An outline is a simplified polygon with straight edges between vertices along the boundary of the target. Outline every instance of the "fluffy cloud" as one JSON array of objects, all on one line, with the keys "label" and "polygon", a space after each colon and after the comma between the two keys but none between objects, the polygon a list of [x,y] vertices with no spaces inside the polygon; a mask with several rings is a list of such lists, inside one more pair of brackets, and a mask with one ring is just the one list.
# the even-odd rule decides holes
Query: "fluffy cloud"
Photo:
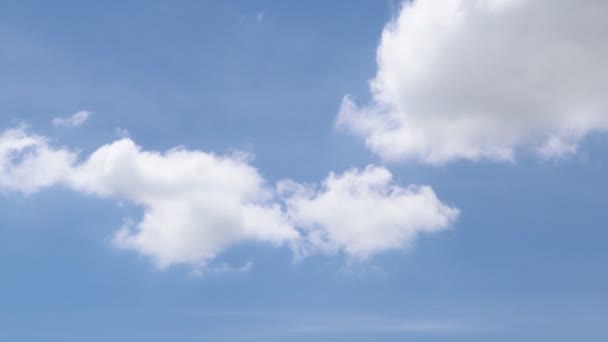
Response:
[{"label": "fluffy cloud", "polygon": [[371,82],[372,103],[359,107],[350,96],[344,97],[336,124],[365,139],[366,145],[385,160],[417,160],[428,163],[440,163],[457,159],[476,159],[511,160],[517,148],[527,147],[546,157],[554,157],[574,153],[579,142],[590,132],[607,130],[608,126],[608,102],[603,91],[608,83],[608,46],[604,43],[608,30],[608,1],[524,0],[416,0],[404,3],[400,12],[384,29],[377,53],[378,74]]},{"label": "fluffy cloud", "polygon": [[353,169],[339,175],[332,173],[319,186],[311,185],[304,185],[289,181],[280,182],[278,188],[285,198],[288,213],[293,222],[303,230],[308,247],[330,253],[342,252],[354,258],[363,259],[383,251],[408,248],[418,233],[441,231],[449,227],[450,223],[458,217],[458,210],[447,206],[440,201],[429,186],[411,186],[404,188],[395,183],[390,172],[383,167],[369,166],[363,170]]},{"label": "fluffy cloud", "polygon": [[264,180],[254,168],[248,164],[247,156],[242,154],[219,156],[204,152],[175,149],[163,153],[143,151],[129,139],[122,139],[99,148],[84,162],[74,169],[69,185],[75,189],[104,197],[126,200],[144,207],[145,211],[141,222],[123,227],[114,238],[118,246],[135,250],[154,258],[161,267],[177,263],[196,263],[202,266],[227,247],[244,240],[253,240],[277,244],[296,239],[298,234],[285,218],[278,204],[274,203],[271,189],[266,187]]},{"label": "fluffy cloud", "polygon": [[69,150],[50,147],[46,138],[41,136],[25,134],[24,128],[14,128],[0,134],[0,189],[30,193],[35,192],[42,188],[54,185],[67,179],[76,160],[76,155]]},{"label": "fluffy cloud", "polygon": [[137,222],[127,221],[114,235],[115,246],[136,251],[152,258],[160,268],[185,262],[201,269],[225,249],[242,241],[254,241],[275,245],[289,245],[296,251],[343,251],[348,255],[362,258],[388,250],[407,247],[418,232],[432,232],[447,228],[457,215],[457,210],[445,206],[427,186],[403,188],[394,183],[390,173],[384,168],[370,166],[363,170],[352,170],[340,175],[331,174],[320,186],[299,184],[292,181],[281,181],[276,187],[270,186],[250,163],[250,156],[241,152],[221,156],[201,151],[176,148],[164,152],[146,151],[127,138],[120,139],[97,149],[89,156],[80,161],[70,149],[53,147],[45,137],[29,134],[21,127],[0,134],[0,189],[30,193],[55,185],[61,185],[82,193],[136,204],[144,209],[143,217]]},{"label": "fluffy cloud", "polygon": [[129,222],[116,232],[114,239],[116,246],[133,250],[153,258],[158,266],[162,268],[176,263],[187,263],[202,267],[228,246],[247,240],[260,241],[276,245],[299,239],[299,234],[286,218],[279,205],[274,201],[272,188],[267,186],[258,171],[249,164],[248,156],[241,153],[223,156],[177,148],[163,153],[143,150],[132,141],[126,138],[100,147],[83,161],[78,162],[76,154],[68,149],[51,147],[47,138],[27,133],[22,127],[6,131],[0,135],[0,190],[32,193],[49,186],[62,185],[83,193],[134,203],[144,208],[143,217],[140,222]]},{"label": "fluffy cloud", "polygon": [[60,117],[52,119],[52,124],[55,126],[61,126],[76,127],[81,125],[87,121],[91,114],[91,112],[87,111],[80,111],[68,117]]}]

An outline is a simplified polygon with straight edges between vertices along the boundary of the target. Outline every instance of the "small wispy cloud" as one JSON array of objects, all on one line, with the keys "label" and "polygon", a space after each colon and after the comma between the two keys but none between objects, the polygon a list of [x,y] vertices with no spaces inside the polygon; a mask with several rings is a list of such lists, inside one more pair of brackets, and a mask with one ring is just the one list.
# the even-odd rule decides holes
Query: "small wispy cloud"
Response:
[{"label": "small wispy cloud", "polygon": [[212,274],[224,274],[228,273],[235,274],[241,274],[249,272],[253,267],[253,261],[246,261],[243,265],[239,266],[234,266],[224,262],[217,265],[213,265],[209,266],[209,265],[204,269],[202,268],[193,270],[190,275],[196,276],[200,276]]},{"label": "small wispy cloud", "polygon": [[470,333],[484,331],[484,329],[459,322],[449,321],[417,320],[404,320],[373,317],[352,317],[344,319],[324,320],[313,321],[292,326],[287,332],[293,334],[339,333],[360,333],[383,334],[433,333]]},{"label": "small wispy cloud", "polygon": [[87,121],[90,116],[91,116],[92,112],[88,111],[79,111],[68,117],[57,117],[52,120],[52,124],[55,126],[72,127],[76,127],[81,125]]},{"label": "small wispy cloud", "polygon": [[256,20],[259,22],[263,22],[265,14],[263,11],[259,11],[261,12],[258,12],[256,16]]},{"label": "small wispy cloud", "polygon": [[388,335],[431,334],[449,335],[462,334],[479,334],[490,333],[502,330],[499,326],[479,322],[475,323],[455,320],[422,320],[393,317],[369,315],[353,315],[349,314],[337,315],[292,315],[285,313],[279,315],[275,314],[261,313],[254,314],[250,313],[237,313],[236,316],[242,316],[248,320],[271,322],[272,326],[265,326],[252,329],[248,331],[225,335],[223,336],[225,340],[252,340],[294,336],[307,336],[311,337],[333,335]]},{"label": "small wispy cloud", "polygon": [[120,127],[116,127],[115,132],[118,137],[122,139],[123,138],[129,138],[130,136],[129,131],[126,129]]},{"label": "small wispy cloud", "polygon": [[253,267],[253,262],[251,261],[246,261],[243,265],[237,266],[233,266],[227,263],[222,263],[216,267],[212,267],[211,266],[210,271],[216,273],[245,273],[250,271]]}]

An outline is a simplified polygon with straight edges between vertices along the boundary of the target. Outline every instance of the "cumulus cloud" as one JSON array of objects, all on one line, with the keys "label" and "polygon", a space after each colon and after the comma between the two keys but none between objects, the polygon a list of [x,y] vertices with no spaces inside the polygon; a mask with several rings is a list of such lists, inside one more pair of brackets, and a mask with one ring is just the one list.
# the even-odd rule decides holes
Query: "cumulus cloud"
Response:
[{"label": "cumulus cloud", "polygon": [[434,232],[447,228],[459,212],[443,204],[429,187],[421,186],[402,188],[393,181],[390,173],[384,168],[371,166],[363,170],[351,170],[341,175],[331,174],[320,186],[300,184],[292,181],[281,181],[276,187],[269,184],[251,164],[251,156],[241,152],[223,155],[176,147],[165,152],[146,151],[127,137],[102,146],[85,158],[79,159],[76,153],[66,148],[53,147],[47,138],[28,133],[23,127],[6,131],[0,135],[0,190],[31,193],[53,185],[61,185],[81,193],[135,204],[143,208],[143,217],[137,221],[128,221],[114,233],[113,240],[116,247],[132,250],[149,257],[161,268],[176,264],[190,264],[201,270],[227,248],[244,241],[255,241],[275,246],[288,245],[295,251],[318,252],[343,251],[350,256],[364,258],[383,251],[407,247],[418,232]]},{"label": "cumulus cloud", "polygon": [[430,233],[447,229],[458,216],[458,210],[447,206],[440,201],[429,186],[416,186],[402,187],[393,181],[391,173],[385,167],[369,166],[362,170],[352,169],[342,174],[331,173],[320,185],[304,185],[289,181],[279,183],[278,188],[285,198],[288,214],[295,224],[303,230],[308,248],[328,253],[342,252],[351,257],[364,259],[380,252],[404,249],[408,247],[419,233]]},{"label": "cumulus cloud", "polygon": [[67,179],[76,160],[76,154],[66,149],[50,147],[47,138],[36,135],[26,134],[25,129],[22,127],[8,130],[0,134],[0,189],[28,193],[36,192],[42,188],[54,185]]},{"label": "cumulus cloud", "polygon": [[88,111],[79,111],[68,117],[60,117],[52,119],[52,124],[55,126],[59,126],[76,127],[81,125],[86,122],[92,113]]},{"label": "cumulus cloud", "polygon": [[128,222],[115,233],[113,240],[116,246],[136,251],[154,259],[157,265],[162,268],[176,263],[187,263],[202,267],[228,246],[247,240],[258,241],[277,245],[298,239],[299,235],[273,198],[273,189],[267,185],[256,169],[250,165],[248,155],[241,153],[220,156],[210,153],[175,148],[163,153],[143,150],[128,138],[121,139],[99,148],[83,161],[78,162],[76,153],[64,148],[51,147],[47,138],[27,133],[23,127],[6,131],[0,137],[0,189],[29,193],[54,185],[62,185],[82,193],[134,203],[145,210],[140,222]]},{"label": "cumulus cloud", "polygon": [[118,246],[135,250],[154,258],[161,267],[177,263],[204,263],[215,258],[219,252],[229,246],[244,240],[254,240],[278,244],[298,238],[298,233],[285,218],[278,204],[274,203],[271,190],[255,168],[249,165],[247,156],[243,154],[220,156],[200,151],[191,151],[179,148],[163,153],[144,151],[129,139],[122,139],[97,149],[85,162],[76,167],[70,180],[70,186],[74,189],[104,197],[117,198],[141,205],[145,210],[142,221],[130,226],[126,226],[119,230],[114,240]]},{"label": "cumulus cloud", "polygon": [[604,93],[608,80],[608,46],[604,43],[608,30],[608,1],[526,0],[416,0],[404,3],[399,14],[385,26],[377,52],[377,74],[370,84],[372,99],[368,105],[357,105],[351,96],[344,97],[337,119],[337,125],[363,138],[370,149],[385,160],[416,160],[428,163],[441,163],[458,159],[512,160],[517,148],[528,148],[550,158],[575,153],[577,144],[590,132],[607,130],[608,126],[608,103]]}]

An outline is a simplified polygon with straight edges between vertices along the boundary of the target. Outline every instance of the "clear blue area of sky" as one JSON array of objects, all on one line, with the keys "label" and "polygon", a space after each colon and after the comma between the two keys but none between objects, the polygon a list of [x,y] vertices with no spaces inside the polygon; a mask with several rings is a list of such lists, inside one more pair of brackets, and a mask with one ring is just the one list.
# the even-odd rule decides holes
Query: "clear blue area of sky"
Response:
[{"label": "clear blue area of sky", "polygon": [[[442,200],[461,209],[462,215],[450,232],[421,237],[409,252],[386,253],[364,264],[350,265],[341,257],[316,256],[295,264],[290,250],[256,244],[234,246],[216,261],[238,266],[252,260],[250,272],[192,275],[186,265],[159,271],[147,258],[113,248],[107,239],[126,217],[137,218],[141,210],[57,188],[30,195],[0,193],[0,339],[8,341],[202,341],[227,340],[280,341],[605,341],[608,337],[608,297],[606,209],[608,136],[596,135],[586,140],[575,158],[551,163],[520,153],[516,163],[460,162],[438,167],[410,164],[386,164],[401,184],[430,184]],[[54,143],[80,149],[84,154],[117,138],[116,127],[128,130],[132,138],[146,149],[165,150],[178,145],[222,153],[237,148],[255,153],[254,164],[271,183],[284,178],[316,183],[330,172],[380,163],[360,141],[333,128],[341,97],[350,92],[363,102],[369,99],[368,82],[375,74],[375,51],[383,27],[398,6],[398,1],[358,1],[4,1],[0,7],[0,128],[5,129],[26,121],[31,130],[54,138]],[[88,122],[75,130],[50,126],[52,117],[69,115],[81,109],[95,112]]]}]

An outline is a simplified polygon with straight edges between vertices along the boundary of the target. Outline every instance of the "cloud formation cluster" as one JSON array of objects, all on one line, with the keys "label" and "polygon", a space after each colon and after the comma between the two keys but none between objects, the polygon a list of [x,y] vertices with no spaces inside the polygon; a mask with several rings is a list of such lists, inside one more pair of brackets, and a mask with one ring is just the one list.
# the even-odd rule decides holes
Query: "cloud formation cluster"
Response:
[{"label": "cloud formation cluster", "polygon": [[136,251],[152,258],[160,268],[184,262],[202,268],[226,248],[245,241],[256,241],[277,246],[286,245],[297,251],[339,253],[355,258],[366,258],[383,251],[406,248],[418,233],[446,230],[457,216],[458,211],[443,204],[429,186],[400,187],[385,168],[371,166],[361,170],[354,169],[341,174],[332,173],[319,185],[302,184],[289,180],[281,181],[275,186],[270,185],[250,163],[251,156],[238,152],[222,156],[201,151],[176,148],[165,152],[145,151],[127,137],[100,147],[84,159],[72,150],[51,145],[48,138],[31,134],[21,127],[0,133],[0,190],[32,193],[58,184],[85,194],[133,203],[145,209],[140,222],[127,223],[116,232],[113,239],[116,246]]},{"label": "cloud formation cluster", "polygon": [[385,160],[415,160],[430,164],[462,159],[512,160],[518,147],[530,149],[547,158],[564,156],[575,152],[578,144],[590,132],[608,130],[608,103],[604,95],[608,79],[608,46],[605,42],[608,26],[605,15],[608,11],[608,1],[529,0],[417,0],[404,2],[399,14],[385,26],[377,53],[377,75],[370,83],[372,102],[360,107],[350,95],[344,98],[337,119],[337,125],[361,137],[372,151]]},{"label": "cloud formation cluster", "polygon": [[[608,80],[608,45],[604,43],[608,30],[607,1],[525,0],[405,0],[397,16],[385,26],[377,53],[378,71],[370,84],[372,99],[367,105],[358,105],[350,94],[343,98],[336,124],[362,138],[370,149],[385,160],[413,160],[433,164],[462,159],[513,160],[516,150],[527,147],[547,159],[575,153],[581,140],[592,132],[608,130],[608,105],[604,93]],[[98,148],[88,156],[81,156],[72,149],[53,146],[46,137],[31,134],[21,127],[0,133],[0,191],[32,193],[58,184],[84,194],[132,203],[143,208],[143,216],[136,222],[128,222],[114,233],[115,245],[151,257],[160,268],[185,262],[202,268],[228,247],[247,241],[290,247],[299,257],[317,253],[342,255],[361,260],[385,251],[407,249],[419,234],[447,230],[460,212],[442,202],[429,186],[401,186],[386,168],[375,166],[330,173],[328,177],[313,185],[286,179],[270,185],[251,163],[251,155],[239,152],[221,155],[178,147],[164,152],[143,150],[122,131],[123,138]],[[84,123],[92,113],[85,111],[51,121],[56,126],[76,127]]]}]

